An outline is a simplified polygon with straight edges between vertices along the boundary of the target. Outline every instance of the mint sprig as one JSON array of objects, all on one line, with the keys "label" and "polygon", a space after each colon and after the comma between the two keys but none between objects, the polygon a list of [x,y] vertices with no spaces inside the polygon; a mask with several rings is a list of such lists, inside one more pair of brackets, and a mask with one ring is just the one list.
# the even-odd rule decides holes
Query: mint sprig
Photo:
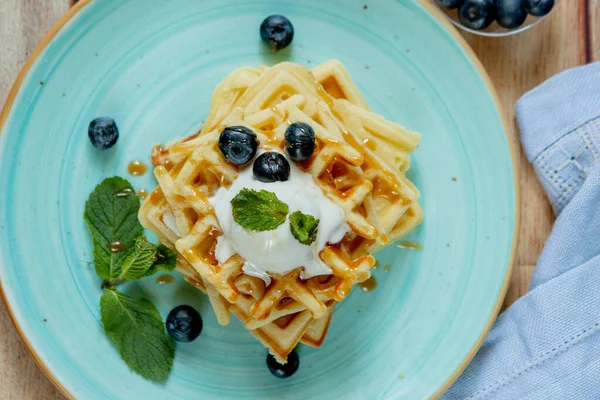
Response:
[{"label": "mint sprig", "polygon": [[173,363],[175,348],[172,340],[167,336],[162,318],[155,306],[148,300],[142,299],[137,301],[112,288],[105,291],[100,301],[101,318],[106,334],[118,349],[123,359],[131,369],[148,379],[156,381],[165,381],[170,373]]},{"label": "mint sprig", "polygon": [[115,279],[120,275],[122,262],[129,253],[125,251],[115,252],[110,249],[111,244],[119,242],[124,249],[132,249],[138,236],[142,235],[143,229],[137,218],[137,214],[140,206],[139,201],[130,183],[119,177],[107,178],[94,189],[85,205],[84,218],[92,237],[94,250],[94,262],[97,274],[105,280]]},{"label": "mint sprig", "polygon": [[160,271],[165,271],[169,272],[174,270],[176,266],[177,257],[177,253],[173,251],[167,247],[161,244],[157,246],[156,256],[154,262],[148,270],[146,271],[145,276],[150,276]]},{"label": "mint sprig", "polygon": [[163,245],[156,245],[149,242],[143,234],[143,228],[137,219],[140,203],[129,181],[118,177],[104,179],[90,195],[86,203],[84,217],[92,238],[94,250],[94,262],[97,274],[105,281],[102,287],[105,291],[100,301],[102,321],[106,333],[119,350],[122,357],[129,367],[146,378],[158,381],[165,381],[172,367],[174,355],[174,346],[172,341],[166,334],[163,320],[155,306],[148,299],[135,300],[113,288],[127,280],[141,279],[162,270],[171,271],[176,267],[177,254]]},{"label": "mint sprig", "polygon": [[156,260],[157,246],[149,242],[148,241],[145,236],[141,236],[136,239],[134,247],[125,258],[121,267],[121,271],[119,278],[127,280],[134,280],[142,278],[146,275],[146,273],[152,266],[155,260]]},{"label": "mint sprig", "polygon": [[251,189],[243,188],[231,201],[233,217],[236,223],[249,230],[256,231],[266,231],[275,229],[285,222],[289,209],[288,205],[279,200],[274,192],[263,190],[258,191]]},{"label": "mint sprig", "polygon": [[304,214],[300,211],[296,211],[289,216],[290,224],[290,229],[292,234],[296,240],[305,245],[310,245],[317,239],[318,227],[320,220],[312,216],[313,215]]},{"label": "mint sprig", "polygon": [[[97,274],[106,281],[138,279],[145,276],[149,276],[161,270],[171,271],[176,267],[177,254],[164,246],[151,244],[143,235],[143,229],[137,217],[140,205],[139,199],[128,181],[118,176],[106,179],[96,187],[87,200],[85,208],[84,219],[92,237],[94,252],[94,262]],[[123,251],[112,251],[110,246],[115,243],[120,243]]]}]

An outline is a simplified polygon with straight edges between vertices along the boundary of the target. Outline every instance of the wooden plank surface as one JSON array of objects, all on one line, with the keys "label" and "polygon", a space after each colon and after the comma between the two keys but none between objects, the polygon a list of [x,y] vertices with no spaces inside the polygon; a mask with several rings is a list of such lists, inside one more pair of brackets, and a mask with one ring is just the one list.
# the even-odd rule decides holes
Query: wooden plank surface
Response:
[{"label": "wooden plank surface", "polygon": [[[600,0],[562,0],[553,15],[534,29],[512,37],[500,39],[478,37],[465,34],[467,40],[483,62],[497,88],[513,133],[513,138],[519,149],[518,128],[514,119],[514,104],[521,95],[560,71],[600,58]],[[68,8],[69,0],[0,0],[0,104],[4,103],[13,82],[28,56],[45,33]],[[539,255],[550,232],[554,217],[543,191],[531,167],[521,152],[520,157],[519,176],[522,195],[522,220],[515,269],[505,304],[507,306],[526,293]],[[0,398],[15,400],[56,400],[64,398],[45,377],[24,348],[6,312],[4,304],[0,304]]]},{"label": "wooden plank surface", "polygon": [[[531,30],[506,38],[489,38],[468,34],[464,35],[484,65],[497,89],[513,135],[513,139],[520,150],[519,165],[519,178],[522,196],[521,225],[513,279],[505,301],[505,308],[526,293],[538,258],[550,233],[554,219],[553,211],[533,170],[521,149],[518,128],[515,118],[514,105],[521,96],[550,77],[568,68],[586,63],[588,55],[588,24],[587,15],[588,5],[585,0],[568,0],[559,2],[558,7],[549,18]],[[596,26],[600,35],[600,19]],[[600,0],[593,0],[600,5]]]},{"label": "wooden plank surface", "polygon": [[[0,0],[0,104],[3,104],[16,77],[29,55],[43,36],[66,11],[68,7],[66,0]],[[4,303],[0,300],[0,399],[13,400],[58,400],[64,398],[38,367],[23,345],[7,314]]]},{"label": "wooden plank surface", "polygon": [[588,16],[587,23],[589,38],[589,47],[588,55],[589,61],[596,61],[600,60],[600,0],[589,0],[589,3],[587,9]]}]

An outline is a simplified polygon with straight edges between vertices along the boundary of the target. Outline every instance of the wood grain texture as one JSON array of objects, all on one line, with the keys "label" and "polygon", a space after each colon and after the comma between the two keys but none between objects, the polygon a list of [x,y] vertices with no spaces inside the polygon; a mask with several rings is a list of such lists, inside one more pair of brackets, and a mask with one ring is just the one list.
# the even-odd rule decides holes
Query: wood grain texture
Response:
[{"label": "wood grain texture", "polygon": [[589,5],[587,10],[588,14],[588,25],[587,23],[589,34],[589,61],[600,61],[600,0],[588,0]]},{"label": "wood grain texture", "polygon": [[[468,34],[464,35],[484,64],[497,88],[512,131],[512,138],[520,149],[518,128],[514,116],[514,103],[526,92],[553,75],[567,68],[583,64],[589,60],[600,59],[600,0],[562,0],[552,16],[534,29],[512,37],[500,39],[478,37]],[[0,104],[4,103],[12,84],[25,61],[43,35],[67,9],[72,0],[0,0]],[[550,232],[554,219],[553,213],[533,170],[521,151],[520,155],[519,177],[522,195],[522,220],[515,269],[505,303],[506,307],[526,293],[539,255]],[[24,348],[10,320],[3,304],[0,306],[0,399],[23,400],[56,400],[64,398],[45,377]]]},{"label": "wood grain texture", "polygon": [[515,119],[514,105],[521,96],[555,74],[568,68],[586,63],[587,36],[586,29],[586,0],[568,0],[559,2],[558,7],[548,19],[532,29],[517,35],[501,39],[476,36],[469,34],[463,34],[484,65],[497,89],[512,132],[512,138],[520,152],[519,163],[519,178],[522,196],[521,211],[521,226],[515,266],[511,285],[505,301],[505,308],[526,293],[534,270],[530,265],[535,265],[553,225],[554,217],[552,209],[532,167],[527,160],[520,145],[518,126]]},{"label": "wood grain texture", "polygon": [[[0,104],[4,104],[5,100],[12,85],[28,56],[34,49],[42,37],[67,10],[68,6],[65,0],[0,0]],[[31,357],[23,345],[7,313],[4,303],[0,300],[0,399],[7,400],[58,400],[65,399],[62,395],[47,378]]]}]

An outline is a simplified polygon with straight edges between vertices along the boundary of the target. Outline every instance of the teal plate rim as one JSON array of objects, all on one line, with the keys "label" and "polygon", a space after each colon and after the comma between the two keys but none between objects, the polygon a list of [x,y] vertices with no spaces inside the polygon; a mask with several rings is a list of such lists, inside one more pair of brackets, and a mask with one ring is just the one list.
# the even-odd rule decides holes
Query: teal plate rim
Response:
[{"label": "teal plate rim", "polygon": [[[515,207],[513,239],[509,261],[503,283],[494,307],[483,331],[470,351],[454,372],[432,398],[438,398],[447,390],[463,371],[478,351],[491,328],[501,308],[509,286],[514,265],[521,219],[521,199],[520,186],[518,182],[518,173],[513,174],[514,181]],[[495,104],[503,126],[510,152],[513,171],[518,171],[518,157],[516,144],[510,132],[504,111],[495,88],[487,72],[474,52],[457,30],[429,0],[418,0],[424,7],[440,21],[463,49],[479,73],[487,87]],[[25,78],[36,61],[56,35],[85,7],[94,0],[80,0],[49,30],[26,61],[10,91],[0,114],[0,132],[2,131]],[[54,385],[69,399],[77,399],[76,395],[70,393],[39,356],[22,329],[8,300],[0,279],[0,295],[5,304],[10,318],[30,355]]]}]

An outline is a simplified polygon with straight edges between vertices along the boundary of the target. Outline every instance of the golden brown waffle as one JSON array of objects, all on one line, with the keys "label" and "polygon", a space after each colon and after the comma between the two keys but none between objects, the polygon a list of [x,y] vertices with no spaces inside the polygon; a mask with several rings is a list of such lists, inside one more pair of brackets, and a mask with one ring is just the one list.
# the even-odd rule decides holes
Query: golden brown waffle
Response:
[{"label": "golden brown waffle", "polygon": [[[371,254],[407,233],[421,222],[423,215],[418,202],[419,192],[404,174],[410,165],[409,155],[416,147],[420,136],[371,112],[341,63],[333,59],[311,71],[299,65],[282,63],[270,68],[242,68],[231,74],[216,89],[209,114],[201,131],[194,135],[153,151],[153,162],[159,185],[142,205],[139,215],[142,224],[157,235],[162,243],[179,253],[178,268],[190,282],[207,294],[219,322],[226,325],[232,311],[280,362],[285,362],[289,353],[299,341],[318,348],[324,341],[335,305],[346,297],[355,285],[368,279],[375,261]],[[238,176],[238,167],[227,162],[218,149],[218,137],[226,126],[243,125],[257,133],[262,149],[283,148],[284,132],[291,122],[306,122],[314,129],[317,143],[312,159],[299,164],[300,169],[311,174],[326,196],[342,208],[351,231],[339,244],[327,244],[319,256],[333,271],[332,275],[301,280],[299,268],[284,275],[273,275],[268,288],[263,280],[244,274],[242,268],[245,261],[238,253],[220,265],[214,255],[217,237],[223,233],[208,199],[222,186],[228,187]]]}]

